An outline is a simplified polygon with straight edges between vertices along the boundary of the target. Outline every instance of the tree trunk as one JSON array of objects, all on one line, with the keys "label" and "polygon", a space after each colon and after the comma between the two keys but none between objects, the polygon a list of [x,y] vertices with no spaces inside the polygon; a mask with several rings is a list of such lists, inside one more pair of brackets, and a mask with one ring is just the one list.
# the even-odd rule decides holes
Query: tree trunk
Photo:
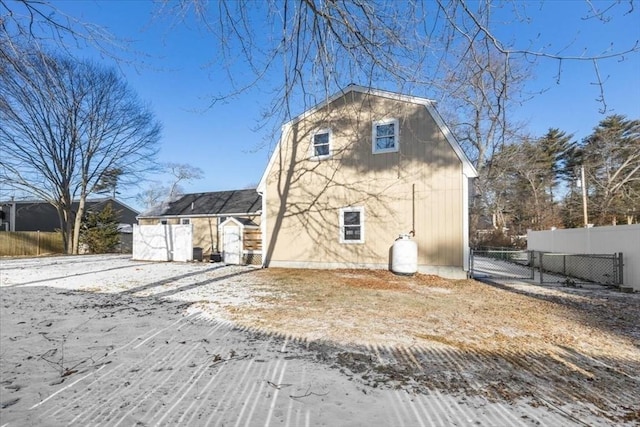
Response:
[{"label": "tree trunk", "polygon": [[79,201],[78,210],[76,214],[73,229],[73,238],[72,243],[73,254],[79,254],[79,237],[80,229],[85,208],[86,196],[82,194]]}]

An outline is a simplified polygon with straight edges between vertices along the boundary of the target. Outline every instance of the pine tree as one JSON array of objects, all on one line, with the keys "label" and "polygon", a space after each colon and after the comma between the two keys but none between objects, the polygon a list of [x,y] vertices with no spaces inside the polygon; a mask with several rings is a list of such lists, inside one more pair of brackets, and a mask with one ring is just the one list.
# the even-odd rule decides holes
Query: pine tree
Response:
[{"label": "pine tree", "polygon": [[640,182],[640,120],[630,120],[621,115],[612,115],[601,121],[590,136],[585,139],[581,147],[581,157],[587,173],[587,181],[589,192],[590,216],[593,216],[593,222],[599,225],[612,224],[629,221],[629,216],[636,216],[640,208],[640,203],[638,197]]},{"label": "pine tree", "polygon": [[86,215],[81,228],[80,238],[80,242],[86,245],[90,253],[109,253],[117,246],[120,241],[118,226],[117,212],[113,208],[110,202],[100,211],[91,211]]}]

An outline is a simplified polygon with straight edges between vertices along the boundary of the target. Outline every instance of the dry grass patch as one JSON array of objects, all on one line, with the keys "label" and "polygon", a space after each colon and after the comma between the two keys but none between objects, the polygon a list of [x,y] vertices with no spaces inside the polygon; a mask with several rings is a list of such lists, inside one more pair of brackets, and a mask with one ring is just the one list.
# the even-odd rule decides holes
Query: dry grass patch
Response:
[{"label": "dry grass patch", "polygon": [[233,307],[231,319],[245,326],[311,340],[326,340],[345,344],[421,346],[439,343],[463,349],[486,351],[539,351],[548,345],[577,347],[604,355],[619,356],[620,352],[637,357],[638,340],[625,332],[640,320],[638,298],[622,305],[613,299],[586,297],[577,294],[529,295],[495,287],[472,280],[449,280],[430,275],[398,276],[388,271],[344,270],[307,270],[270,268],[252,273],[251,282],[260,295],[258,304]]}]

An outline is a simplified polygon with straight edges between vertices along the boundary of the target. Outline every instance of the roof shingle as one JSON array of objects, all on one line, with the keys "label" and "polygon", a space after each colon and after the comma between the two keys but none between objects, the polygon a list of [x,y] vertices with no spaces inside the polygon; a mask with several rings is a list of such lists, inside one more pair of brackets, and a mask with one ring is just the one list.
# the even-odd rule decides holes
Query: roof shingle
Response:
[{"label": "roof shingle", "polygon": [[186,194],[174,201],[168,203],[164,205],[164,209],[152,213],[148,212],[140,216],[178,216],[201,215],[219,215],[242,214],[258,214],[261,209],[261,196],[257,193],[256,189],[245,189],[243,190],[236,190],[212,192]]}]

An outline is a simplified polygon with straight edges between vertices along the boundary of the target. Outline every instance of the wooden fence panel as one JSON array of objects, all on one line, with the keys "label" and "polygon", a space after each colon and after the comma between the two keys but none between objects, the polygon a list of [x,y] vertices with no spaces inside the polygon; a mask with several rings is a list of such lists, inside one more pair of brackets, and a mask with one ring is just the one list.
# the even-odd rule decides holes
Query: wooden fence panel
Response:
[{"label": "wooden fence panel", "polygon": [[244,250],[262,250],[262,235],[260,230],[249,230],[245,229],[243,239],[244,242],[243,247]]},{"label": "wooden fence panel", "polygon": [[55,232],[41,232],[35,231],[33,232],[0,232],[0,256],[35,256],[49,254],[60,254],[64,253],[64,246],[61,233]]}]

